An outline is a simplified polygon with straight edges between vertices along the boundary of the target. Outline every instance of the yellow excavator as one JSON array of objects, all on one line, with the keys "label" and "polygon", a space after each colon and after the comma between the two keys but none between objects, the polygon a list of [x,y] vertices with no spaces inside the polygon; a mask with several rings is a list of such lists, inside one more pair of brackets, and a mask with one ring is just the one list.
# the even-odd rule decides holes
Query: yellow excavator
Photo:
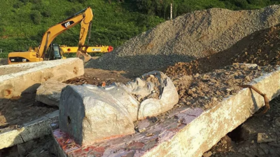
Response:
[{"label": "yellow excavator", "polygon": [[87,54],[87,48],[89,47],[84,45],[86,38],[91,27],[91,24],[93,17],[92,9],[89,7],[76,13],[72,16],[61,22],[51,27],[47,30],[43,36],[41,43],[38,48],[33,49],[31,48],[26,52],[10,52],[8,55],[8,63],[11,64],[24,63],[33,62],[37,62],[46,60],[65,59],[62,54],[61,50],[58,44],[52,44],[52,41],[60,34],[76,25],[76,24],[81,23],[81,26],[78,47],[77,52],[76,52],[78,57],[82,59],[86,62],[91,59],[91,56]]},{"label": "yellow excavator", "polygon": [[[86,51],[88,54],[97,53],[108,53],[112,51],[113,51],[113,47],[111,46],[98,45],[96,46],[89,46]],[[61,58],[63,59],[67,58],[64,55],[72,53],[77,53],[79,47],[63,45],[60,45],[59,47],[59,51],[61,55]],[[31,47],[30,46],[28,52],[31,52],[38,51],[38,47],[35,48],[35,50]],[[56,45],[57,44],[51,44],[50,46],[52,50],[52,47],[58,51],[57,49],[58,49]],[[22,52],[17,52],[20,53]]]}]

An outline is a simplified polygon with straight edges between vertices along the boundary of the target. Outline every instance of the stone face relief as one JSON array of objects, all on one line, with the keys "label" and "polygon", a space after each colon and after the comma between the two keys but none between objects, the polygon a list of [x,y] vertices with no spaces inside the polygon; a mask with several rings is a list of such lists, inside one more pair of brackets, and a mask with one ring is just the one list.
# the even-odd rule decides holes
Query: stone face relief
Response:
[{"label": "stone face relief", "polygon": [[61,130],[68,133],[74,138],[76,142],[82,145],[86,145],[112,137],[122,136],[134,133],[134,128],[133,121],[145,118],[149,116],[155,116],[171,109],[178,101],[179,97],[176,89],[170,78],[163,73],[158,71],[153,71],[148,73],[147,73],[126,84],[119,83],[115,83],[109,86],[104,87],[100,87],[92,85],[82,85],[78,86],[74,85],[69,85],[62,90],[60,104],[59,126]]},{"label": "stone face relief", "polygon": [[133,82],[130,82],[125,85],[130,93],[130,94],[134,95],[139,102],[140,104],[138,107],[138,114],[137,119],[143,119],[149,116],[155,116],[159,114],[169,110],[177,103],[178,103],[179,97],[176,89],[171,79],[164,74],[164,73],[157,71],[152,71],[141,76],[143,77],[139,78],[135,78],[137,79]]}]

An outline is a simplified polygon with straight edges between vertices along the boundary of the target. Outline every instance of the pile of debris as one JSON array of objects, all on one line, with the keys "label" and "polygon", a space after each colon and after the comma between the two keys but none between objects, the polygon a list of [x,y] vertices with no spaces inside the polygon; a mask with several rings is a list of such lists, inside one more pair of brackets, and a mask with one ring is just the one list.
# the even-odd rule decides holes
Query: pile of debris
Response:
[{"label": "pile of debris", "polygon": [[276,65],[280,65],[280,60],[279,62],[280,54],[279,50],[280,44],[280,39],[279,35],[280,31],[280,25],[277,25],[270,28],[255,32],[239,41],[230,48],[210,56],[205,57],[188,62],[179,62],[172,66],[169,66],[166,71],[167,75],[171,76],[178,75],[190,75],[198,73],[203,73],[207,72],[212,71],[234,63],[243,63],[256,64],[260,66]]},{"label": "pile of debris", "polygon": [[135,37],[129,40],[121,46],[117,48],[111,53],[103,55],[101,58],[92,61],[86,65],[86,68],[97,68],[111,70],[122,70],[129,71],[146,70],[146,72],[157,69],[164,68],[168,66],[173,65],[178,62],[188,62],[195,59],[209,56],[228,49],[247,36],[257,31],[271,27],[279,23],[279,13],[280,6],[274,5],[262,9],[256,10],[230,11],[232,10],[214,8],[206,10],[197,11],[180,16],[175,19],[160,24],[154,28]]}]

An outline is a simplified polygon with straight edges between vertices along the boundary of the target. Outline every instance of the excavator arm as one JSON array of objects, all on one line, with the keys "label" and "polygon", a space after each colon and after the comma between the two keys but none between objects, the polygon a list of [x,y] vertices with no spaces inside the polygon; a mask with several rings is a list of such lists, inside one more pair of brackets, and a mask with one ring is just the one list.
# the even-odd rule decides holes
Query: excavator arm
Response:
[{"label": "excavator arm", "polygon": [[[44,58],[44,56],[48,48],[52,42],[58,35],[71,28],[79,23],[81,23],[80,35],[79,40],[79,51],[83,47],[88,33],[89,27],[91,26],[91,22],[93,17],[92,9],[89,7],[77,13],[65,20],[53,26],[47,30],[43,36],[42,40],[36,55],[39,58]],[[80,51],[85,53],[87,53],[84,51]]]},{"label": "excavator arm", "polygon": [[[86,63],[91,57],[87,54],[87,46],[84,46],[84,44],[91,26],[91,22],[93,18],[93,15],[92,10],[89,6],[88,8],[84,9],[63,21],[49,28],[45,33],[42,38],[41,44],[33,50],[34,49],[30,49],[26,52],[10,52],[8,55],[8,62],[9,64],[13,64],[29,62],[37,62],[45,60],[50,60],[66,58],[61,55],[59,45],[55,44],[51,44],[54,39],[59,35],[65,31],[71,28],[79,23],[81,24],[80,34],[78,46],[78,51],[76,52],[78,57],[83,59]],[[86,49],[82,49],[85,47]]]}]

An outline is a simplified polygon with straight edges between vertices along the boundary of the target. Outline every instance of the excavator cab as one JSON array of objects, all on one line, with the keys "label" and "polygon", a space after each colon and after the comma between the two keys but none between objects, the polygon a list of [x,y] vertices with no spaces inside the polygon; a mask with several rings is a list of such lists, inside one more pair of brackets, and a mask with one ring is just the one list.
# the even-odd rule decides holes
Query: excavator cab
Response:
[{"label": "excavator cab", "polygon": [[63,58],[61,52],[60,46],[57,44],[53,44],[54,43],[50,44],[50,45],[45,55],[44,60],[52,60],[61,59]]}]

